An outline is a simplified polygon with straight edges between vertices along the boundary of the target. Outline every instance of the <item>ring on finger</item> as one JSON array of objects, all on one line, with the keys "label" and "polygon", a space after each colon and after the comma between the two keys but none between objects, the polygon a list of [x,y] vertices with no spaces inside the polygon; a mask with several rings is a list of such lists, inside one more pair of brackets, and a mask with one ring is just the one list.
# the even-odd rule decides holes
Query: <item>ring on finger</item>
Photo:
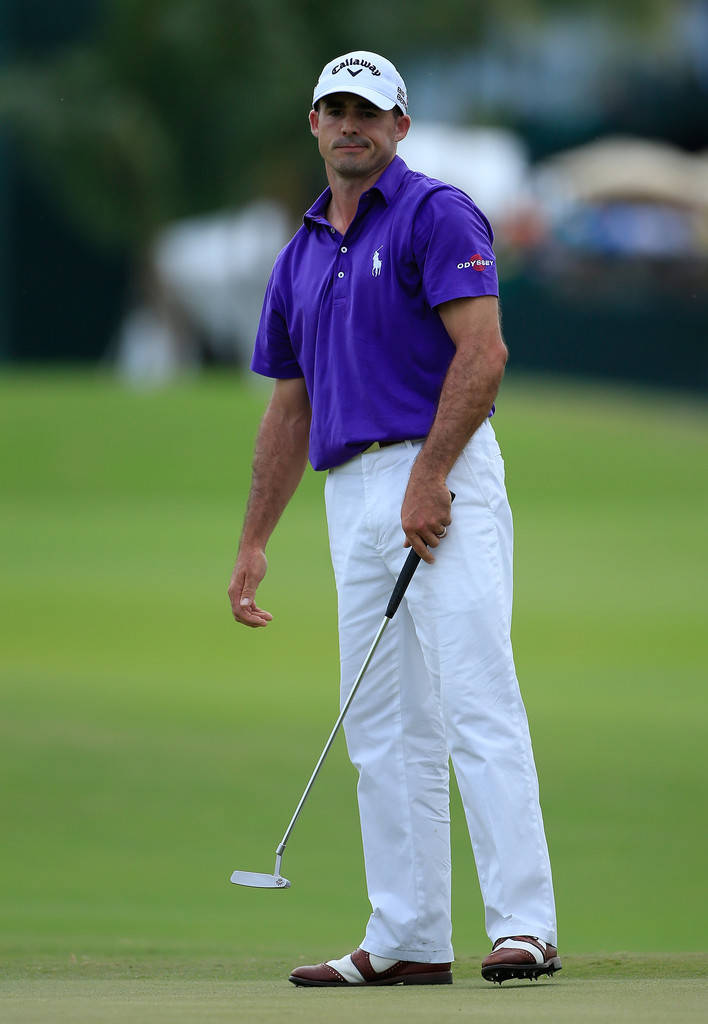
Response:
[{"label": "ring on finger", "polygon": [[436,534],[437,539],[441,539],[445,537],[447,533],[447,527],[443,525],[441,531]]}]

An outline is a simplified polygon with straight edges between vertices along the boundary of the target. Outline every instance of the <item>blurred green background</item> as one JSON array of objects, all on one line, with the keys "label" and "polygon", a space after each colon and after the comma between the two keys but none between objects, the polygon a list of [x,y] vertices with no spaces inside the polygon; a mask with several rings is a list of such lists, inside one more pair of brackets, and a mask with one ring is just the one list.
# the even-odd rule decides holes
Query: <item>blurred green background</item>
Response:
[{"label": "blurred green background", "polygon": [[707,390],[708,384],[708,121],[708,0],[471,0],[411,0],[404,5],[355,0],[345,10],[321,0],[63,0],[6,0],[0,9],[0,362],[109,361],[135,371],[131,342],[162,351],[170,369],[209,363],[246,365],[263,284],[273,258],[325,182],[306,120],[314,81],[330,56],[363,47],[387,54],[399,65],[407,82],[414,127],[399,151],[423,170],[468,190],[494,222],[506,328],[515,367]]},{"label": "blurred green background", "polygon": [[[261,595],[276,620],[253,634],[233,625],[225,596],[248,487],[253,440],[268,392],[243,369],[272,254],[264,250],[252,275],[230,278],[225,268],[252,260],[253,237],[225,230],[250,211],[274,245],[281,220],[291,231],[325,180],[305,122],[313,82],[329,57],[362,45],[388,54],[407,78],[414,121],[478,132],[523,155],[518,188],[494,218],[510,364],[494,422],[506,459],[517,536],[514,641],[535,744],[557,889],[563,951],[706,951],[706,641],[708,298],[707,180],[708,6],[704,0],[514,0],[506,3],[354,4],[149,0],[11,0],[0,6],[0,811],[3,833],[2,954],[8,964],[124,957],[217,958],[240,976],[344,951],[360,938],[367,913],[352,771],[339,741],[292,838],[283,867],[294,888],[278,895],[228,886],[232,869],[265,871],[338,710],[335,602],[318,475],[308,472],[269,548],[271,567]],[[474,866],[457,797],[453,806],[455,944],[463,962],[487,950]],[[620,135],[648,141],[631,184],[612,176],[628,166],[617,156],[589,194],[571,197],[563,159],[574,150]],[[225,273],[173,284],[159,255],[184,227],[199,226],[196,263]],[[482,181],[487,164],[452,146],[452,163]],[[134,359],[127,335],[150,351]],[[219,307],[220,324],[197,315]]]},{"label": "blurred green background", "polygon": [[[337,713],[335,597],[326,547],[320,477],[309,471],[269,549],[271,567],[261,597],[276,618],[268,629],[250,632],[233,625],[225,593],[248,482],[250,447],[265,395],[234,375],[214,375],[155,393],[132,393],[105,375],[8,375],[0,385],[0,440],[3,470],[2,693],[3,946],[10,957],[166,954],[234,958],[237,972],[254,959],[320,956],[359,940],[367,914],[352,769],[338,742],[290,841],[283,867],[294,888],[282,893],[229,886],[231,869],[271,871],[276,847]],[[705,950],[703,869],[708,851],[706,830],[705,589],[708,415],[699,403],[510,377],[502,389],[496,428],[506,454],[517,527],[515,647],[535,743],[557,888],[562,944],[567,952]],[[461,958],[485,950],[480,899],[461,808],[453,804],[455,945]]]}]

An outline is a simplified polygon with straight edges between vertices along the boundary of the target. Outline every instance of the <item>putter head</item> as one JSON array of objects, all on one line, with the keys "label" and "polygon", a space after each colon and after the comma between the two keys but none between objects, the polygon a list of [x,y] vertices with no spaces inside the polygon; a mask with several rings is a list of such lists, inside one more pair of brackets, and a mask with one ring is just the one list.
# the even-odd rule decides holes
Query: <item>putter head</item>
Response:
[{"label": "putter head", "polygon": [[235,884],[249,887],[283,889],[291,887],[290,881],[279,875],[241,871],[235,870],[230,877],[230,881]]}]

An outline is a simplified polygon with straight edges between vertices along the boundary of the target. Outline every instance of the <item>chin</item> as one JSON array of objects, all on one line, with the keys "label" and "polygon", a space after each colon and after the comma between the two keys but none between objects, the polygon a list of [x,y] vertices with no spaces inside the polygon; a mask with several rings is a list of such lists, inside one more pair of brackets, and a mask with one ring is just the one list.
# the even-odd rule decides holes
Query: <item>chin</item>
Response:
[{"label": "chin", "polygon": [[332,165],[338,173],[344,176],[358,177],[370,175],[377,165],[377,161],[369,154],[365,155],[359,156],[342,156],[332,161]]}]

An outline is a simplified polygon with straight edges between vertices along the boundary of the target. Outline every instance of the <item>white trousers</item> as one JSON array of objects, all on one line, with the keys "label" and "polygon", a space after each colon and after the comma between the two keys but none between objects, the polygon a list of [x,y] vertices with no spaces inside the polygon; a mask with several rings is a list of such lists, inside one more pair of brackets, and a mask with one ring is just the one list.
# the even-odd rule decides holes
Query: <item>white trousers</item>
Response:
[{"label": "white trousers", "polygon": [[[556,924],[551,873],[526,714],[517,683],[510,640],[512,592],[512,522],[504,484],[503,460],[491,425],[487,420],[473,436],[448,476],[448,486],[456,494],[448,533],[434,553],[435,564],[420,564],[400,607],[384,634],[346,718],[345,731],[349,755],[359,774],[358,793],[368,892],[372,911],[361,947],[380,956],[431,963],[452,961],[450,898],[449,760],[453,766],[466,814],[485,910],[486,929],[492,942],[501,936],[529,934],[556,945]],[[421,442],[406,442],[356,457],[328,473],[325,492],[331,551],[338,594],[342,701],[346,698],[383,617],[394,582],[406,557],[399,513],[410,472]]]}]

